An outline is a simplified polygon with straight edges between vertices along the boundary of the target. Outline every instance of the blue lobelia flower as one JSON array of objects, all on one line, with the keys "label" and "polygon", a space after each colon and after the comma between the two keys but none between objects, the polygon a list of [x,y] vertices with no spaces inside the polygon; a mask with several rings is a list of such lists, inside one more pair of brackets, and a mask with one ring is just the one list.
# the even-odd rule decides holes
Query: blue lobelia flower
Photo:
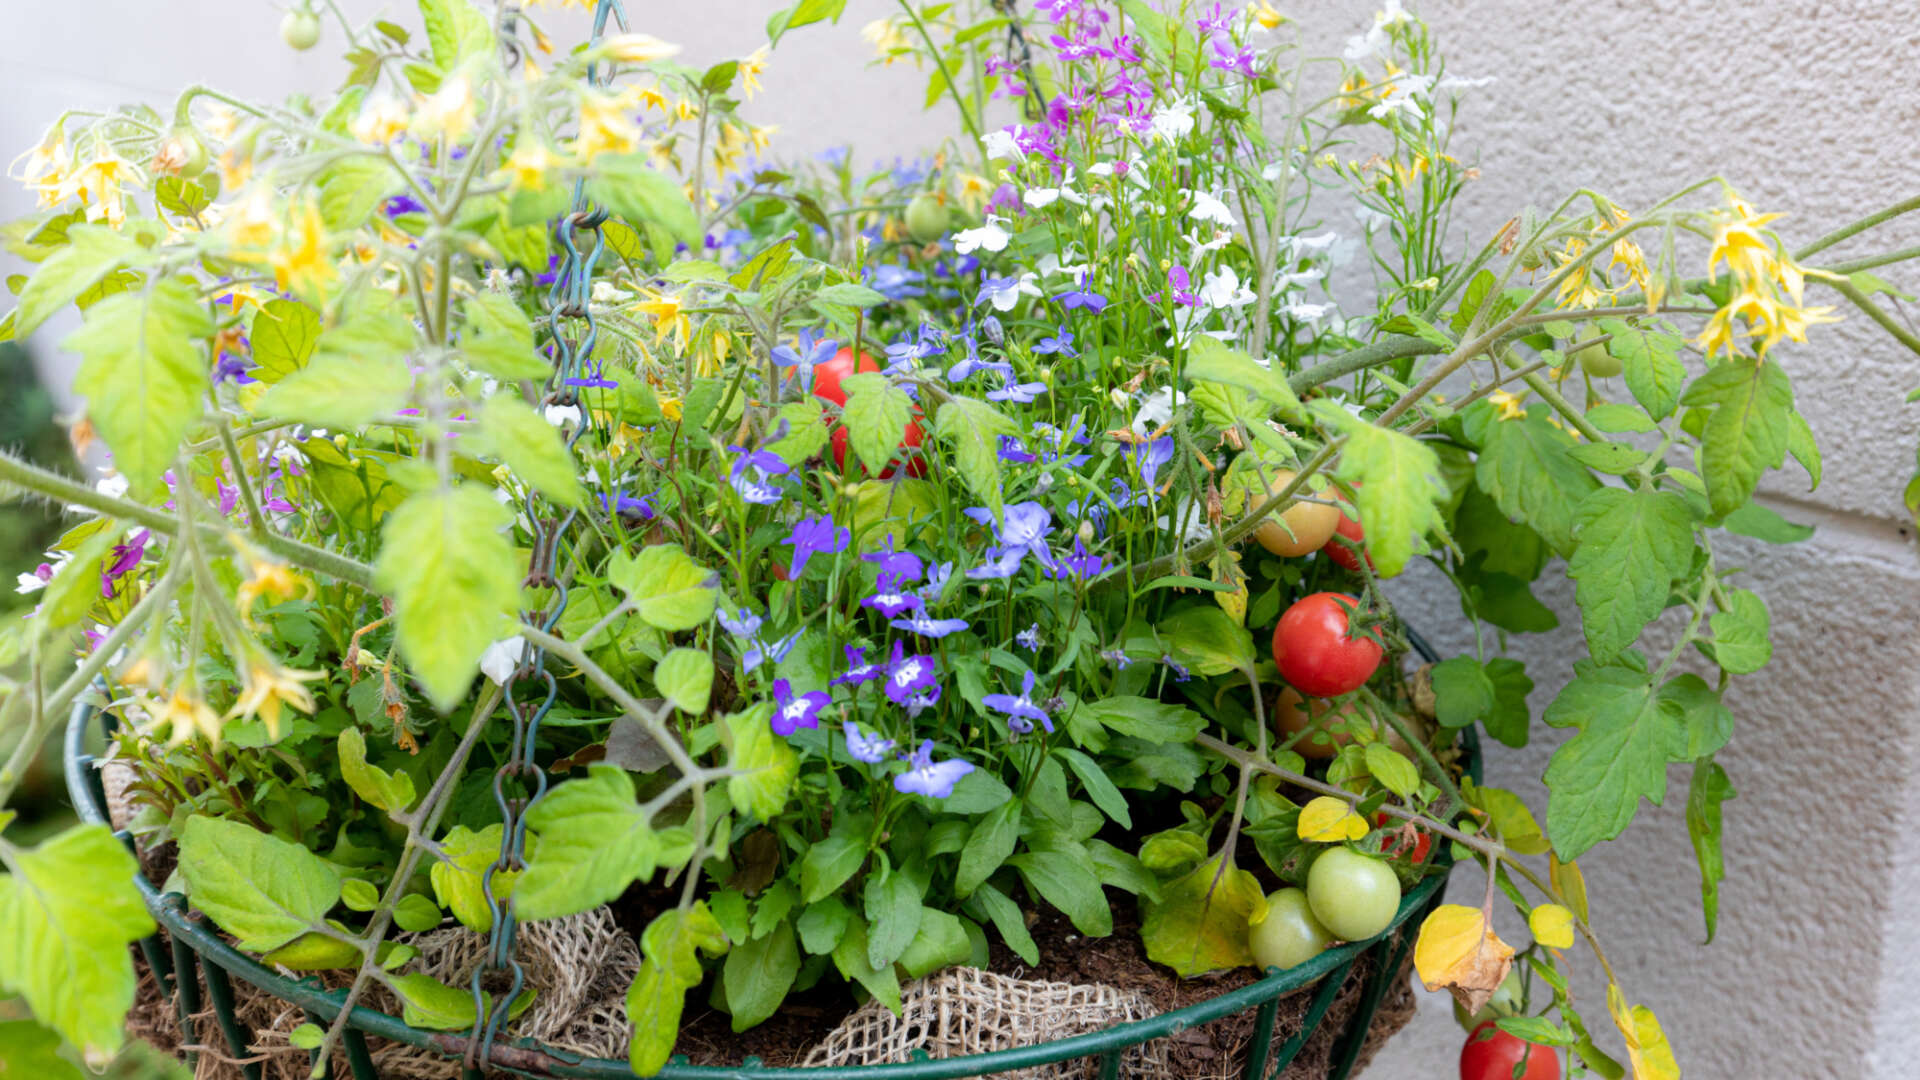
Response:
[{"label": "blue lobelia flower", "polygon": [[1156,487],[1158,474],[1161,468],[1170,462],[1175,452],[1174,440],[1170,437],[1162,437],[1133,445],[1128,452],[1135,460],[1143,482],[1143,487],[1150,491]]},{"label": "blue lobelia flower", "polygon": [[1086,580],[1097,576],[1104,567],[1104,557],[1088,552],[1081,538],[1076,535],[1073,555],[1058,559],[1053,570],[1053,575],[1060,579],[1075,579]]},{"label": "blue lobelia flower", "polygon": [[797,695],[793,694],[788,679],[775,679],[773,687],[777,705],[771,720],[773,733],[788,738],[801,728],[818,729],[818,714],[830,701],[830,697],[826,692],[814,691]]},{"label": "blue lobelia flower", "polygon": [[937,685],[928,690],[917,693],[907,700],[904,707],[907,717],[911,719],[919,716],[922,712],[935,706],[941,698],[942,688]]},{"label": "blue lobelia flower", "polygon": [[909,770],[895,776],[894,783],[897,791],[906,794],[919,794],[934,798],[945,798],[950,795],[958,781],[973,770],[974,765],[956,758],[936,763],[932,758],[933,742],[926,739],[912,755],[902,755],[901,760],[908,762]]},{"label": "blue lobelia flower", "polygon": [[954,561],[935,563],[930,570],[927,582],[916,591],[925,602],[932,603],[941,599],[954,570]]},{"label": "blue lobelia flower", "polygon": [[904,611],[921,608],[924,602],[917,593],[882,583],[875,592],[861,601],[861,606],[877,611],[883,616],[890,619],[897,617]]},{"label": "blue lobelia flower", "polygon": [[1000,460],[1012,463],[1032,463],[1038,460],[1037,456],[1027,451],[1023,442],[1017,436],[1003,435],[999,437],[997,455]]},{"label": "blue lobelia flower", "polygon": [[984,395],[986,399],[997,402],[1010,401],[1021,404],[1031,404],[1038,396],[1047,392],[1048,386],[1043,382],[1014,383],[1006,382],[998,389],[989,391]]},{"label": "blue lobelia flower", "polygon": [[1063,325],[1057,329],[1055,336],[1043,338],[1031,348],[1035,354],[1058,354],[1076,358],[1078,353],[1073,347],[1074,335]]},{"label": "blue lobelia flower", "polygon": [[775,347],[771,355],[784,366],[790,366],[796,369],[796,376],[802,390],[810,392],[812,388],[812,369],[817,365],[831,359],[838,350],[839,344],[837,340],[816,336],[811,328],[802,328],[794,344]]},{"label": "blue lobelia flower", "polygon": [[657,512],[652,505],[650,496],[631,497],[623,493],[609,495],[604,493],[600,496],[603,506],[608,512],[617,516],[641,520],[651,520],[656,517]]},{"label": "blue lobelia flower", "polygon": [[862,561],[878,564],[879,569],[878,576],[882,589],[892,589],[904,584],[910,584],[920,581],[924,573],[924,564],[918,555],[910,551],[895,551],[893,536],[888,533],[880,550],[859,556]]},{"label": "blue lobelia flower", "polygon": [[843,722],[843,730],[846,739],[849,756],[855,760],[871,764],[884,761],[896,744],[893,740],[865,734],[854,721],[848,720]]},{"label": "blue lobelia flower", "polygon": [[998,547],[1003,551],[1014,549],[1033,554],[1043,565],[1051,563],[1051,556],[1046,539],[1052,530],[1051,513],[1041,504],[1032,500],[1006,505],[1003,509],[1001,522],[996,523],[992,512],[988,508],[976,507],[963,509],[962,513],[977,522],[994,530]]},{"label": "blue lobelia flower", "polygon": [[1176,682],[1186,682],[1191,678],[1190,671],[1183,665],[1174,660],[1169,654],[1163,654],[1160,658],[1160,662],[1166,666],[1172,673]]},{"label": "blue lobelia flower", "polygon": [[729,482],[744,501],[758,505],[777,505],[783,497],[782,487],[772,481],[771,477],[784,475],[791,471],[791,467],[776,455],[766,450],[748,451],[734,445],[728,449],[740,455],[731,467]]},{"label": "blue lobelia flower", "polygon": [[849,667],[846,671],[830,680],[830,685],[844,685],[855,686],[883,677],[883,672],[879,664],[866,662],[864,648],[847,645],[842,647]]},{"label": "blue lobelia flower", "polygon": [[1047,711],[1033,700],[1032,694],[1036,680],[1035,674],[1029,670],[1024,673],[1021,693],[1017,696],[1008,694],[987,694],[981,700],[985,707],[1007,715],[1009,729],[1018,734],[1024,734],[1032,731],[1034,722],[1040,723],[1050,734],[1054,729]]},{"label": "blue lobelia flower", "polygon": [[896,705],[902,705],[917,692],[934,686],[937,677],[933,657],[926,655],[904,655],[903,643],[895,642],[886,676],[885,693]]},{"label": "blue lobelia flower", "polygon": [[746,643],[741,659],[745,670],[751,672],[770,659],[776,663],[783,661],[791,651],[801,632],[797,630],[785,638],[769,644],[761,637],[762,617],[744,609],[731,614],[722,609],[717,614],[719,623],[734,637]]},{"label": "blue lobelia flower", "polygon": [[812,555],[837,553],[846,549],[850,539],[850,531],[844,527],[836,527],[830,517],[822,515],[812,518],[804,518],[794,523],[790,535],[782,542],[793,545],[793,556],[789,574],[792,579],[798,580]]},{"label": "blue lobelia flower", "polygon": [[971,580],[1002,580],[1012,577],[1020,569],[1026,554],[1025,548],[1004,548],[990,553],[990,560],[982,565],[968,569],[964,575]]},{"label": "blue lobelia flower", "polygon": [[1039,627],[1036,621],[1028,629],[1016,635],[1015,640],[1017,644],[1031,651],[1037,651],[1041,646]]},{"label": "blue lobelia flower", "polygon": [[1098,293],[1083,287],[1078,287],[1054,295],[1054,299],[1059,302],[1064,310],[1080,308],[1097,315],[1110,303],[1105,297]]}]

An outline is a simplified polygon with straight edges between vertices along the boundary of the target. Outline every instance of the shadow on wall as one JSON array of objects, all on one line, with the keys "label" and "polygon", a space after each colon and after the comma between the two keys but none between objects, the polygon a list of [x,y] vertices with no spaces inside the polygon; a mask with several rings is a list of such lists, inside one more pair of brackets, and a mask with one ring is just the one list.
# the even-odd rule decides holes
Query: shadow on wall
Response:
[{"label": "shadow on wall", "polygon": [[[0,343],[0,444],[41,466],[77,476],[77,466],[63,426],[56,421],[54,399],[40,381],[28,352],[15,343]],[[60,533],[59,511],[44,504],[11,504],[0,517],[0,580],[6,587],[0,593],[0,615],[32,607],[35,595],[16,591],[17,574],[30,573],[43,561],[43,553]]]}]

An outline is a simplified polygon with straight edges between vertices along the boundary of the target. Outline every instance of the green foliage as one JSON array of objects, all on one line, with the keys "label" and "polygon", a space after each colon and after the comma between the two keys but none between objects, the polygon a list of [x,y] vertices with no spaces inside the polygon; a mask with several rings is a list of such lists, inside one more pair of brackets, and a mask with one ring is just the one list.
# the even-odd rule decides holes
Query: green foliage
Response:
[{"label": "green foliage", "polygon": [[149,494],[160,487],[162,474],[171,465],[187,432],[202,415],[208,380],[204,341],[214,328],[193,284],[178,277],[159,280],[143,291],[119,293],[88,308],[84,325],[63,339],[62,346],[81,354],[82,361],[74,379],[74,389],[88,399],[89,414],[99,434],[113,453],[115,465],[138,493]]},{"label": "green foliage", "polygon": [[848,376],[841,382],[848,396],[841,418],[849,433],[849,444],[870,473],[878,475],[897,454],[913,414],[912,401],[905,392],[877,373],[861,373]]},{"label": "green foliage", "polygon": [[402,813],[412,804],[415,794],[412,778],[404,772],[389,772],[367,762],[365,738],[357,727],[349,727],[341,731],[338,742],[341,777],[366,801],[389,813]]},{"label": "green foliage", "polygon": [[714,575],[695,561],[676,543],[647,546],[632,558],[617,553],[608,568],[608,577],[612,584],[627,594],[628,601],[640,618],[657,629],[668,631],[686,630],[702,624],[712,617],[718,598]]},{"label": "green foliage", "polygon": [[636,1031],[629,1049],[629,1063],[637,1075],[650,1076],[664,1067],[677,1037],[686,992],[699,984],[704,976],[698,953],[717,956],[727,952],[729,944],[705,902],[695,902],[690,908],[670,910],[656,917],[642,934],[641,947],[643,959],[627,994],[627,1011]]},{"label": "green foliage", "polygon": [[1635,641],[1644,627],[1665,608],[1671,583],[1689,573],[1694,553],[1691,515],[1685,501],[1677,495],[1645,488],[1634,491],[1602,487],[1585,498],[1575,512],[1579,546],[1569,562],[1569,573],[1579,582],[1576,594],[1583,616],[1583,628],[1594,660],[1608,662]]},{"label": "green foliage", "polygon": [[1312,412],[1324,424],[1346,437],[1347,443],[1334,474],[1349,483],[1362,482],[1355,495],[1361,522],[1366,532],[1368,552],[1379,574],[1390,577],[1400,572],[1414,553],[1425,550],[1424,536],[1443,525],[1440,508],[1447,491],[1439,475],[1439,461],[1432,449],[1400,432],[1366,423],[1331,403],[1317,402]]},{"label": "green foliage", "polygon": [[534,854],[514,888],[516,914],[534,920],[552,919],[590,910],[619,896],[633,880],[650,878],[666,853],[661,839],[637,802],[631,776],[613,765],[590,765],[588,777],[560,784],[528,812],[527,825],[539,840]]},{"label": "green foliage", "polygon": [[425,490],[408,498],[386,519],[382,555],[375,569],[378,584],[393,595],[400,648],[436,706],[444,712],[459,703],[478,668],[480,654],[499,634],[502,620],[516,608],[519,592],[513,547],[500,533],[512,516],[481,489],[465,486],[448,491]]},{"label": "green foliage", "polygon": [[1217,858],[1205,862],[1162,886],[1162,899],[1142,903],[1142,935],[1149,959],[1168,965],[1182,978],[1253,963],[1248,938],[1248,923],[1267,908],[1265,894],[1252,874],[1229,863],[1222,872],[1221,861]]}]

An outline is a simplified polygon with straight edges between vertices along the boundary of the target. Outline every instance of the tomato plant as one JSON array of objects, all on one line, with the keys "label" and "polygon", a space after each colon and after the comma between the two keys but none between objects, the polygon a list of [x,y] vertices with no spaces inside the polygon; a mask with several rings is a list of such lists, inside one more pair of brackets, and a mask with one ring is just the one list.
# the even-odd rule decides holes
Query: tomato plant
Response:
[{"label": "tomato plant", "polygon": [[[876,372],[881,369],[874,358],[864,351],[859,353],[857,365],[855,359],[855,352],[851,347],[842,346],[830,360],[812,366],[812,395],[842,406],[846,404],[847,396],[840,384],[845,377],[856,372]],[[788,368],[784,374],[791,375],[794,369]]]},{"label": "tomato plant", "polygon": [[[1336,539],[1330,539],[1320,550],[1336,564],[1351,572],[1359,573],[1361,569],[1361,558],[1352,548]],[[1341,512],[1334,531],[1334,536],[1362,546],[1364,552],[1365,535],[1361,523]],[[1370,554],[1367,558],[1367,566],[1373,566]]]},{"label": "tomato plant", "polygon": [[1311,911],[1306,893],[1299,888],[1287,887],[1268,895],[1266,917],[1250,926],[1250,946],[1255,965],[1261,968],[1291,968],[1317,955],[1333,941],[1333,936]]},{"label": "tomato plant", "polygon": [[[1390,837],[1384,852],[1389,858],[1404,858],[1413,865],[1423,864],[1431,850],[1432,836],[1425,830],[1409,824],[1396,830]],[[1380,827],[1388,826],[1395,819],[1384,813],[1375,813],[1374,824]],[[1406,838],[1406,831],[1413,830],[1411,843]]]},{"label": "tomato plant", "polygon": [[1345,847],[1332,847],[1320,854],[1310,867],[1306,892],[1311,914],[1341,941],[1357,941],[1371,938],[1385,929],[1396,914],[1401,898],[1401,885],[1391,868],[1382,860],[1364,855]]},{"label": "tomato plant", "polygon": [[1492,1019],[1482,1023],[1468,1035],[1460,1055],[1460,1080],[1560,1080],[1560,1066],[1557,1054],[1552,1048],[1528,1042],[1498,1028]]},{"label": "tomato plant", "polygon": [[[1329,504],[1316,502],[1297,502],[1279,515],[1277,521],[1270,517],[1255,530],[1255,539],[1270,553],[1283,557],[1299,557],[1320,549],[1327,544],[1341,518],[1340,509]],[[1280,491],[1293,481],[1296,475],[1292,470],[1275,470],[1269,478],[1269,489],[1274,492]]]},{"label": "tomato plant", "polygon": [[281,38],[287,46],[298,51],[310,50],[319,40],[321,32],[321,23],[317,14],[310,8],[303,5],[289,10],[283,18],[280,28]]},{"label": "tomato plant", "polygon": [[1323,591],[1297,600],[1280,618],[1273,635],[1273,656],[1282,678],[1302,694],[1319,697],[1331,697],[1352,692],[1365,684],[1378,667],[1384,651],[1377,641],[1351,634],[1349,610],[1356,602],[1350,597]]}]

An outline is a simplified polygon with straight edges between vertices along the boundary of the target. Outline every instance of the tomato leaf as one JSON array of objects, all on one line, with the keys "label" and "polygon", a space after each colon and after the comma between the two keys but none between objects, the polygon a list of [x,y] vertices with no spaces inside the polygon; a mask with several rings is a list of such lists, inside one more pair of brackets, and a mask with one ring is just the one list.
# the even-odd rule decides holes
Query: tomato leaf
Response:
[{"label": "tomato leaf", "polygon": [[195,286],[182,278],[170,278],[140,292],[124,292],[107,298],[88,308],[83,326],[63,339],[62,346],[82,355],[72,386],[88,400],[88,415],[135,494],[144,495],[157,491],[189,428],[199,421],[209,383],[205,341],[215,326]]},{"label": "tomato leaf", "polygon": [[1019,429],[1012,421],[985,402],[962,396],[952,396],[934,413],[934,434],[936,439],[949,445],[953,452],[955,464],[964,482],[998,518],[1003,504],[1002,477],[998,454],[1000,435],[1019,435]]},{"label": "tomato leaf", "polygon": [[1687,406],[1714,406],[1702,432],[1699,459],[1714,514],[1730,514],[1749,500],[1763,471],[1783,465],[1792,436],[1793,392],[1788,375],[1773,361],[1728,360],[1713,366],[1688,386],[1681,400]]},{"label": "tomato leaf", "polygon": [[1605,350],[1622,363],[1624,380],[1629,391],[1655,420],[1663,419],[1674,410],[1685,375],[1685,368],[1678,357],[1683,342],[1678,335],[1648,326],[1638,325],[1615,319],[1601,319],[1597,325],[1601,332],[1612,336]]},{"label": "tomato leaf", "polygon": [[1689,571],[1694,549],[1689,508],[1680,495],[1643,488],[1636,491],[1603,487],[1589,494],[1577,509],[1575,521],[1579,546],[1569,561],[1569,574],[1577,580],[1576,595],[1589,648],[1596,661],[1607,662],[1635,641],[1644,627],[1663,611],[1673,581]]},{"label": "tomato leaf", "polygon": [[632,881],[650,878],[665,855],[660,838],[637,802],[631,775],[614,765],[591,764],[588,777],[564,782],[531,808],[526,821],[540,841],[515,888],[515,910],[523,919],[551,919],[592,909],[619,896]]},{"label": "tomato leaf", "polygon": [[1256,914],[1265,915],[1265,895],[1254,875],[1231,864],[1215,883],[1221,860],[1212,858],[1181,877],[1162,886],[1162,899],[1157,902],[1143,900],[1141,934],[1149,959],[1170,966],[1181,978],[1252,964],[1248,926]]},{"label": "tomato leaf", "polygon": [[1346,435],[1347,440],[1334,474],[1345,482],[1361,484],[1356,496],[1368,552],[1380,577],[1392,577],[1400,572],[1414,553],[1427,550],[1426,535],[1446,526],[1440,509],[1450,493],[1441,476],[1439,458],[1430,447],[1402,433],[1370,424],[1353,416],[1337,404],[1323,399],[1313,403],[1313,414],[1327,426]]},{"label": "tomato leaf", "polygon": [[1492,408],[1483,402],[1471,406],[1462,414],[1467,433],[1482,447],[1476,461],[1475,480],[1506,516],[1531,526],[1556,551],[1566,556],[1575,549],[1574,530],[1576,511],[1587,496],[1600,487],[1598,480],[1569,453],[1575,444],[1565,431],[1547,422],[1541,409],[1511,420],[1494,419]]},{"label": "tomato leaf", "polygon": [[913,418],[912,399],[883,375],[871,372],[850,374],[840,383],[847,395],[841,419],[848,430],[851,447],[870,473],[877,475],[900,453],[906,430]]},{"label": "tomato leaf", "polygon": [[383,547],[376,565],[376,583],[393,596],[400,650],[437,708],[444,712],[461,701],[478,669],[479,658],[519,601],[520,573],[512,544],[501,532],[511,515],[482,488],[471,486],[415,493],[390,514],[383,527]]},{"label": "tomato leaf", "polygon": [[1690,784],[1686,815],[1689,834],[1700,870],[1703,910],[1708,944],[1716,933],[1719,901],[1718,887],[1724,876],[1722,849],[1722,803],[1737,796],[1724,769],[1709,757],[1695,764]]},{"label": "tomato leaf", "polygon": [[1547,825],[1555,853],[1563,860],[1573,860],[1601,841],[1614,838],[1632,821],[1641,797],[1659,806],[1666,796],[1668,763],[1685,758],[1686,731],[1673,706],[1656,697],[1645,673],[1618,665],[1599,667],[1583,662],[1575,677],[1546,709],[1543,719],[1551,726],[1576,728],[1579,732],[1554,751],[1544,776],[1551,793]]},{"label": "tomato leaf", "polygon": [[1713,636],[1711,647],[1714,658],[1723,669],[1732,674],[1748,674],[1763,667],[1771,658],[1770,621],[1768,610],[1759,595],[1744,589],[1728,589],[1729,607],[1710,616],[1709,621]]},{"label": "tomato leaf", "polygon": [[272,950],[321,925],[323,917],[341,898],[341,880],[332,867],[304,846],[263,833],[242,822],[199,815],[189,816],[179,838],[179,869],[189,886],[191,903],[237,939],[240,947],[257,953]]}]

